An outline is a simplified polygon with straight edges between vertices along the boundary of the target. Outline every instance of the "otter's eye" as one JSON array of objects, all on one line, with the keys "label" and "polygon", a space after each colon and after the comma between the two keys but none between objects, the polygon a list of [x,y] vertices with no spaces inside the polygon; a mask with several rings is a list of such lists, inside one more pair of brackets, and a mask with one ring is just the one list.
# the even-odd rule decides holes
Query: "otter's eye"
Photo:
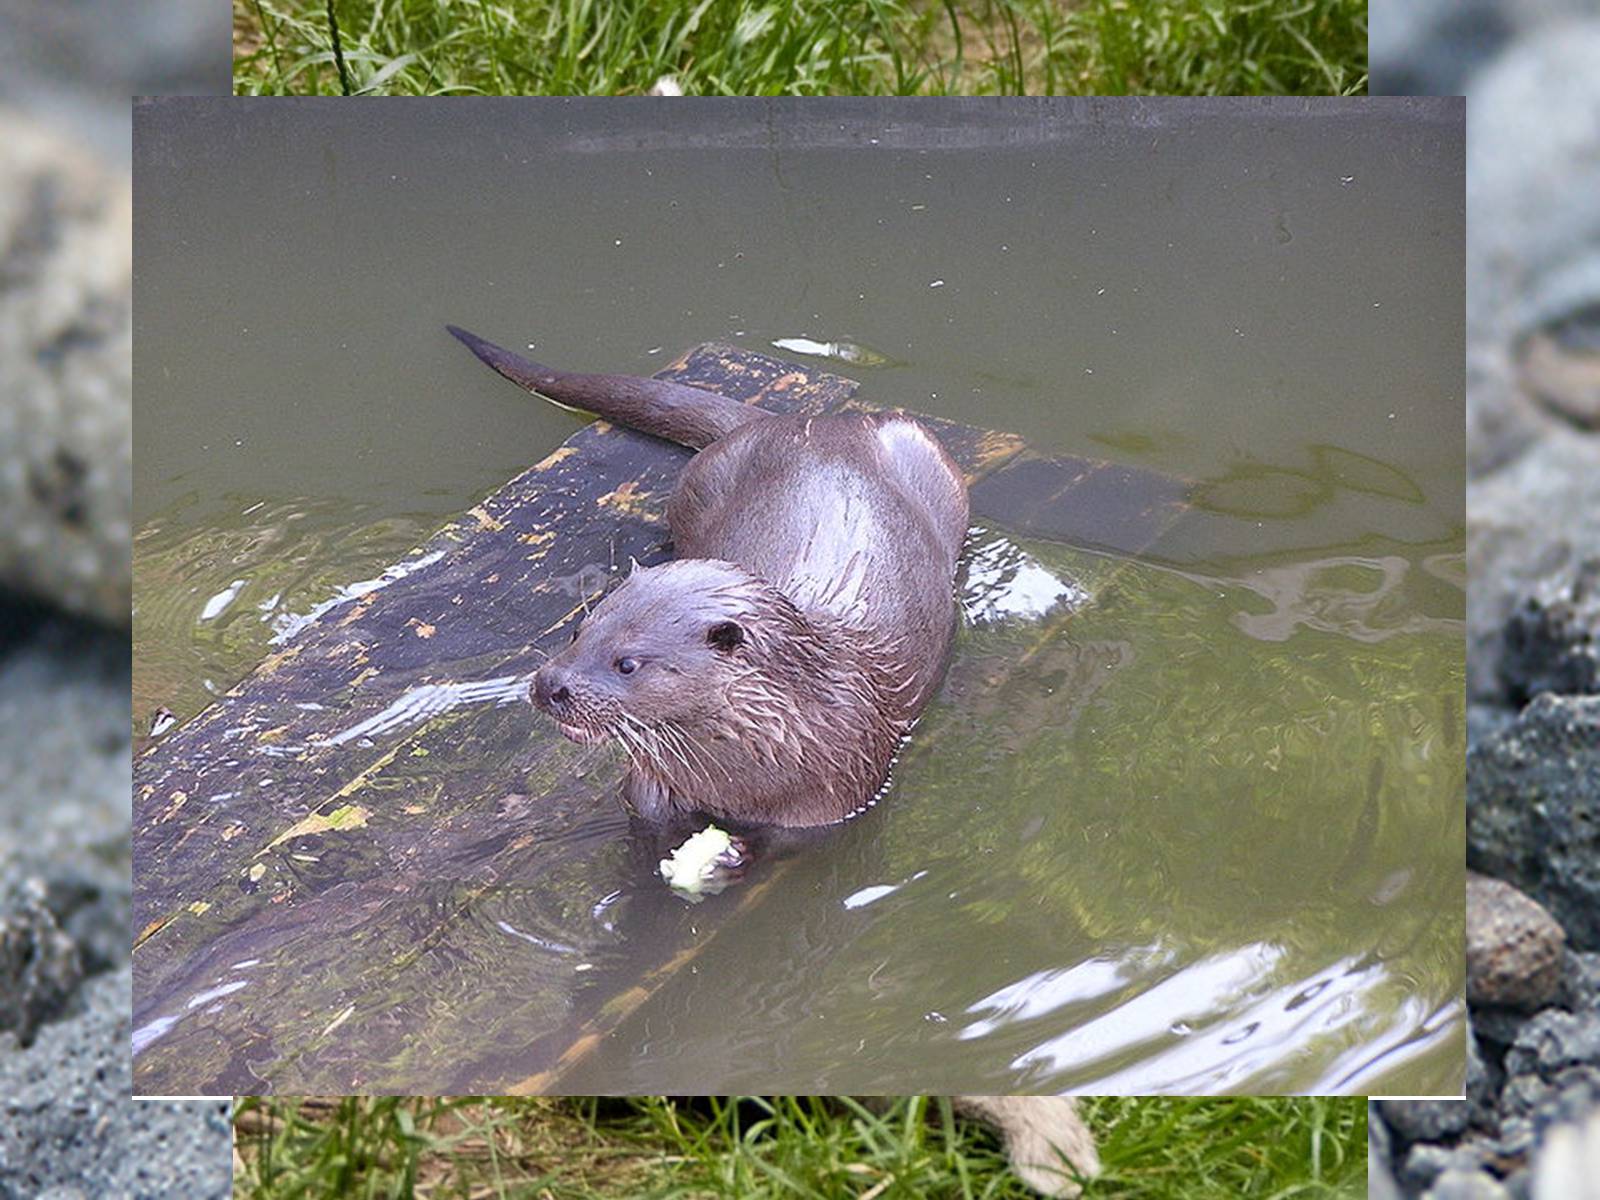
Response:
[{"label": "otter's eye", "polygon": [[618,658],[614,664],[615,668],[619,674],[628,675],[633,673],[638,668],[638,662],[634,658],[628,657]]}]

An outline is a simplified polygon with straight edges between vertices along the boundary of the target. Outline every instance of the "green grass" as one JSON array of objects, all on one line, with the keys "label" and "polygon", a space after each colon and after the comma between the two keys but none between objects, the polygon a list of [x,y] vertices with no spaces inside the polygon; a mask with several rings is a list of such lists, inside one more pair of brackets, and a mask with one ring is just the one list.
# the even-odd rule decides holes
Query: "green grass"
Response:
[{"label": "green grass", "polygon": [[673,76],[690,95],[955,94],[1358,94],[1366,91],[1366,0],[234,0],[235,91],[241,94],[621,94],[646,92],[662,76]]},{"label": "green grass", "polygon": [[[304,1112],[293,1100],[242,1099],[237,1107],[239,1161],[234,1194],[246,1200],[310,1200],[322,1197],[556,1200],[723,1198],[730,1200],[903,1200],[965,1197],[1020,1200],[1031,1195],[1009,1174],[993,1136],[970,1122],[952,1121],[947,1104],[937,1099],[902,1100],[878,1117],[851,1101],[782,1096],[739,1105],[714,1100],[695,1107],[645,1097],[628,1100],[354,1098],[330,1101]],[[1351,1099],[1098,1099],[1083,1102],[1099,1141],[1106,1175],[1088,1189],[1085,1200],[1350,1200],[1366,1194],[1365,1101]]]}]

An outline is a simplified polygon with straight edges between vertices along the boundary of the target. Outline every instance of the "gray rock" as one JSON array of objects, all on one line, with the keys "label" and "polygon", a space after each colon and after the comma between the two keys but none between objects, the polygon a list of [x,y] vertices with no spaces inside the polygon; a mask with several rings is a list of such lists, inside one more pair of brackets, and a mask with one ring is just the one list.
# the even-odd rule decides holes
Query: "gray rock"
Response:
[{"label": "gray rock", "polygon": [[1510,1076],[1501,1097],[1502,1123],[1496,1139],[1497,1153],[1504,1159],[1534,1159],[1550,1128],[1559,1122],[1578,1119],[1600,1105],[1600,1066],[1588,1064],[1562,1068],[1549,1073],[1548,1081],[1533,1073]]},{"label": "gray rock", "polygon": [[1398,1172],[1398,1180],[1408,1193],[1427,1191],[1445,1171],[1456,1167],[1454,1148],[1434,1143],[1420,1142],[1410,1147]]},{"label": "gray rock", "polygon": [[1555,17],[1594,10],[1593,0],[1371,0],[1369,7],[1369,44],[1372,95],[1455,95],[1517,35]]},{"label": "gray rock", "polygon": [[1548,1082],[1565,1068],[1587,1065],[1600,1070],[1600,1012],[1569,1013],[1558,1009],[1550,1009],[1536,1015],[1524,1025],[1506,1056],[1505,1068],[1509,1076],[1535,1075]]},{"label": "gray rock", "polygon": [[0,909],[0,1032],[13,1031],[24,1044],[31,1041],[39,1024],[59,1016],[83,980],[82,961],[75,942],[59,928],[52,912],[41,902],[42,884]]},{"label": "gray rock", "polygon": [[[0,1197],[123,1197],[141,1200],[220,1200],[231,1193],[226,1105],[134,1102],[128,1097],[128,671],[126,634],[109,682],[98,671],[118,656],[85,632],[22,638],[14,631],[36,624],[34,614],[0,595],[0,654],[12,653],[0,676],[0,884],[3,939],[29,950],[0,968],[9,1033],[0,1034]],[[127,549],[127,326],[114,330],[117,305],[96,305],[95,292],[126,264],[127,228],[116,229],[118,195],[105,205],[67,180],[55,199],[83,210],[59,215],[60,251],[79,257],[69,272],[29,258],[26,239],[20,242],[25,277],[0,306],[0,382],[4,387],[0,426],[0,575],[60,602],[125,625]],[[51,175],[28,165],[37,142],[8,116],[0,119],[0,224],[16,235],[17,204],[31,179],[48,197]],[[0,55],[16,48],[0,12]],[[14,99],[17,76],[7,63],[0,82]],[[115,105],[125,145],[127,92]],[[16,900],[18,883],[33,887],[31,905]],[[74,946],[82,975],[64,967]],[[110,220],[97,233],[84,231],[102,217]],[[19,656],[12,647],[21,640],[33,647]],[[95,167],[66,167],[92,177]],[[39,13],[68,6],[28,6]]]},{"label": "gray rock", "polygon": [[1466,920],[1467,999],[1471,1003],[1534,1010],[1554,1000],[1561,982],[1566,935],[1544,908],[1508,884],[1469,872],[1467,877]]},{"label": "gray rock", "polygon": [[1577,952],[1569,950],[1564,957],[1563,976],[1560,1000],[1562,1006],[1574,1011],[1600,1010],[1600,953]]},{"label": "gray rock", "polygon": [[1475,1031],[1468,1029],[1466,1092],[1470,1124],[1481,1129],[1493,1129],[1497,1123],[1498,1097],[1503,1078],[1499,1068],[1485,1061]]},{"label": "gray rock", "polygon": [[[0,1034],[0,1197],[9,1200],[221,1200],[231,1194],[230,1132],[226,1102],[137,1102],[129,1099],[129,650],[126,632],[127,510],[128,346],[111,282],[120,276],[125,318],[129,237],[125,223],[130,94],[228,90],[229,11],[211,0],[140,5],[118,0],[0,0],[0,103],[29,112],[28,130],[12,110],[0,115],[0,228],[25,236],[9,242],[0,299],[0,572],[56,601],[122,624],[121,633],[85,629],[0,593],[0,922],[25,914],[30,943],[50,956],[62,937],[76,948],[82,979],[56,978],[67,1002],[34,1009],[26,1047],[17,1027]],[[38,556],[40,537],[61,551],[59,562]],[[66,133],[34,133],[34,118]],[[54,456],[63,447],[75,447],[72,464]],[[29,241],[54,230],[64,241]],[[95,462],[80,473],[78,451]],[[80,515],[93,529],[72,530]]]},{"label": "gray rock", "polygon": [[1369,1101],[1368,1111],[1369,1147],[1375,1148],[1382,1159],[1387,1162],[1391,1155],[1391,1139],[1389,1131],[1375,1102]]},{"label": "gray rock", "polygon": [[151,1200],[221,1200],[231,1194],[227,1102],[130,1102],[129,1035],[129,970],[125,969],[93,979],[83,988],[81,1016],[44,1025],[30,1048],[0,1045],[0,1192],[32,1197],[53,1187],[76,1187],[94,1196],[147,1198]]},{"label": "gray rock", "polygon": [[1560,426],[1523,385],[1518,356],[1522,338],[1538,330],[1552,329],[1600,301],[1600,208],[1589,200],[1600,188],[1600,83],[1590,67],[1600,54],[1600,21],[1564,22],[1524,39],[1475,79],[1469,106],[1468,178],[1469,240],[1467,251],[1468,374],[1468,456],[1471,473],[1481,475],[1512,459],[1545,431]]},{"label": "gray rock", "polygon": [[[1474,985],[1467,1077],[1469,1129],[1408,1145],[1414,1171],[1446,1163],[1426,1194],[1439,1200],[1481,1196],[1527,1200],[1600,1200],[1600,1167],[1544,1164],[1549,1129],[1600,1105],[1600,1065],[1589,1060],[1600,1003],[1600,854],[1596,853],[1597,712],[1571,701],[1522,704],[1546,692],[1569,697],[1596,690],[1593,602],[1581,566],[1600,550],[1600,377],[1595,318],[1600,310],[1600,77],[1600,0],[1373,0],[1369,8],[1372,91],[1450,94],[1466,88],[1469,99],[1467,310],[1469,863],[1508,881],[1544,905],[1568,934],[1554,1001],[1571,1011],[1487,1007]],[[1383,1121],[1369,1121],[1369,1195],[1386,1200],[1418,1196],[1394,1181]],[[1506,971],[1514,1003],[1539,1004],[1546,984],[1515,998],[1516,971]],[[1583,1143],[1600,1158],[1599,1121]]]},{"label": "gray rock", "polygon": [[[1594,154],[1600,142],[1600,85],[1590,67],[1600,52],[1600,19],[1561,21],[1522,40],[1475,81],[1476,89],[1470,100],[1468,198],[1473,230],[1468,247],[1469,332],[1514,338],[1584,307],[1594,296],[1592,270],[1600,211],[1585,201],[1600,180],[1600,161]],[[1592,19],[1596,12],[1591,0],[1585,5]],[[1490,158],[1475,157],[1480,151],[1493,151]]]},{"label": "gray rock", "polygon": [[1384,1100],[1378,1102],[1381,1115],[1392,1131],[1406,1142],[1436,1141],[1457,1136],[1466,1129],[1469,1116],[1468,1108],[1465,1102],[1452,1100]]},{"label": "gray rock", "polygon": [[1494,1152],[1501,1159],[1516,1159],[1524,1157],[1533,1150],[1537,1139],[1534,1121],[1526,1117],[1510,1116],[1503,1122],[1494,1143]]},{"label": "gray rock", "polygon": [[1597,1200],[1600,1196],[1600,1113],[1595,1113],[1582,1124],[1564,1125],[1552,1131],[1545,1152],[1537,1166],[1534,1193],[1535,1200]]},{"label": "gray rock", "polygon": [[1499,1132],[1501,1136],[1507,1136],[1516,1128],[1519,1121],[1531,1128],[1531,1118],[1551,1104],[1559,1091],[1536,1073],[1509,1074],[1499,1097],[1499,1109],[1501,1117]]},{"label": "gray rock", "polygon": [[1585,1064],[1561,1068],[1550,1072],[1547,1080],[1535,1074],[1510,1075],[1501,1098],[1502,1121],[1496,1144],[1506,1147],[1506,1154],[1528,1154],[1556,1122],[1578,1118],[1600,1104],[1600,1066]]},{"label": "gray rock", "polygon": [[[0,649],[0,865],[0,881],[15,883],[30,873],[51,877],[50,864],[70,863],[85,869],[97,860],[108,860],[126,888],[130,777],[128,688],[132,657],[126,636],[59,620],[38,618],[17,646]],[[0,600],[0,625],[27,619]]]},{"label": "gray rock", "polygon": [[1443,1174],[1425,1195],[1431,1200],[1509,1200],[1509,1194],[1498,1180],[1483,1171],[1451,1169]]},{"label": "gray rock", "polygon": [[1512,22],[1500,12],[1498,0],[1369,0],[1369,51],[1371,62],[1371,91],[1375,94],[1400,95],[1460,95],[1467,77],[1495,55],[1512,33]]},{"label": "gray rock", "polygon": [[0,288],[0,582],[34,592],[75,611],[125,627],[129,620],[131,593],[131,197],[128,180],[83,157],[68,138],[0,109],[0,245],[5,247]]},{"label": "gray rock", "polygon": [[0,0],[0,100],[21,105],[56,122],[73,125],[107,160],[127,161],[129,96],[192,94],[226,94],[231,90],[229,9],[210,0],[164,0],[159,4],[130,4],[123,0]]},{"label": "gray rock", "polygon": [[1369,1102],[1368,1111],[1369,1151],[1369,1200],[1399,1200],[1400,1192],[1393,1178],[1390,1167],[1391,1141],[1389,1131],[1374,1102]]},{"label": "gray rock", "polygon": [[1571,563],[1550,578],[1535,585],[1512,610],[1504,627],[1499,676],[1503,695],[1518,706],[1540,693],[1589,694],[1600,692],[1600,558]]},{"label": "gray rock", "polygon": [[[129,651],[126,636],[17,608],[0,602],[0,742],[0,927],[24,938],[31,951],[0,970],[0,1008],[15,1003],[20,980],[58,956],[51,980],[37,979],[22,1021],[0,1036],[0,1197],[35,1197],[57,1188],[76,1189],[86,1196],[170,1200],[219,1200],[229,1194],[229,1130],[217,1104],[135,1102],[129,1099],[128,738]],[[74,953],[82,973],[58,970]]]},{"label": "gray rock", "polygon": [[1468,754],[1468,863],[1473,869],[1511,882],[1545,906],[1562,926],[1573,946],[1581,950],[1600,950],[1600,697],[1561,697],[1547,694],[1532,701],[1505,731],[1480,741]]},{"label": "gray rock", "polygon": [[1544,438],[1508,468],[1469,486],[1467,504],[1468,530],[1468,692],[1474,702],[1503,705],[1510,703],[1503,682],[1507,670],[1503,665],[1506,626],[1516,610],[1538,594],[1572,587],[1578,564],[1600,558],[1600,523],[1592,518],[1600,509],[1600,438],[1560,430]]},{"label": "gray rock", "polygon": [[1522,1027],[1530,1019],[1528,1014],[1512,1010],[1480,1007],[1472,1011],[1472,1027],[1480,1045],[1489,1047],[1496,1052],[1513,1044]]},{"label": "gray rock", "polygon": [[[128,708],[129,649],[123,637],[36,615],[20,647],[0,656],[0,897],[32,895],[76,946],[85,972],[95,974],[127,959],[130,893],[127,846],[129,770]],[[16,620],[15,609],[0,604],[0,621]]]},{"label": "gray rock", "polygon": [[1469,747],[1474,745],[1481,739],[1499,732],[1508,726],[1515,718],[1516,710],[1508,707],[1474,703],[1469,705],[1467,719],[1467,734]]},{"label": "gray rock", "polygon": [[1554,316],[1546,326],[1531,331],[1516,346],[1515,357],[1520,385],[1530,398],[1559,420],[1590,433],[1600,429],[1600,362],[1595,354],[1600,345],[1600,311],[1584,305],[1564,315]]},{"label": "gray rock", "polygon": [[1371,1153],[1369,1147],[1369,1200],[1400,1200],[1400,1193],[1385,1161],[1381,1158]]}]

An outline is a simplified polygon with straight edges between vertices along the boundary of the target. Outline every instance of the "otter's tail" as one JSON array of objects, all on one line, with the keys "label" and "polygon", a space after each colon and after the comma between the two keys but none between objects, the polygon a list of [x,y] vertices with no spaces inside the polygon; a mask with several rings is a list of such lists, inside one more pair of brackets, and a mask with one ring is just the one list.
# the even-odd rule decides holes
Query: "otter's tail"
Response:
[{"label": "otter's tail", "polygon": [[648,377],[565,373],[525,359],[456,326],[447,326],[448,331],[494,370],[515,384],[565,406],[592,412],[605,419],[697,449],[704,448],[737,427],[767,415],[760,410],[704,390]]}]

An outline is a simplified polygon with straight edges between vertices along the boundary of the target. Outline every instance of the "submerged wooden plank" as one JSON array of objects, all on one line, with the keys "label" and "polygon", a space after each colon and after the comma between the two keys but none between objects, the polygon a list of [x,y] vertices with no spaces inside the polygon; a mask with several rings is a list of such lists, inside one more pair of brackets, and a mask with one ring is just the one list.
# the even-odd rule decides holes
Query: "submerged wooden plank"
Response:
[{"label": "submerged wooden plank", "polygon": [[971,485],[971,501],[975,513],[993,514],[1006,528],[1044,539],[1135,554],[1149,547],[1188,506],[1189,488],[1187,483],[1136,467],[1084,459],[1047,458],[1025,451]]},{"label": "submerged wooden plank", "polygon": [[[436,534],[392,570],[387,585],[329,607],[213,706],[138,756],[134,773],[136,1026],[170,1007],[178,985],[238,945],[273,942],[307,921],[328,921],[347,884],[390,880],[397,892],[470,862],[473,893],[516,876],[517,829],[504,813],[506,780],[474,765],[479,733],[460,711],[443,714],[396,735],[362,738],[350,733],[420,687],[462,677],[507,679],[528,673],[630,556],[647,563],[667,556],[664,502],[689,451],[597,421]],[[1014,436],[928,419],[972,482],[975,518],[1015,531],[1133,554],[1145,548],[1185,510],[1189,488],[1183,480],[1092,460],[1034,455]],[[853,381],[727,346],[706,344],[660,374],[778,412],[819,413],[860,406]],[[613,772],[576,779],[574,752],[547,723],[530,719],[522,785],[531,797],[575,811],[612,803]],[[693,950],[681,950],[583,1025],[591,1035],[626,1018]],[[422,798],[407,788],[409,762],[452,760],[447,785]],[[569,1063],[588,1038],[582,1034],[550,1060]],[[447,912],[419,941],[440,937],[451,919]],[[521,1085],[550,1087],[560,1068]],[[741,903],[753,903],[768,890],[753,887]]]}]

